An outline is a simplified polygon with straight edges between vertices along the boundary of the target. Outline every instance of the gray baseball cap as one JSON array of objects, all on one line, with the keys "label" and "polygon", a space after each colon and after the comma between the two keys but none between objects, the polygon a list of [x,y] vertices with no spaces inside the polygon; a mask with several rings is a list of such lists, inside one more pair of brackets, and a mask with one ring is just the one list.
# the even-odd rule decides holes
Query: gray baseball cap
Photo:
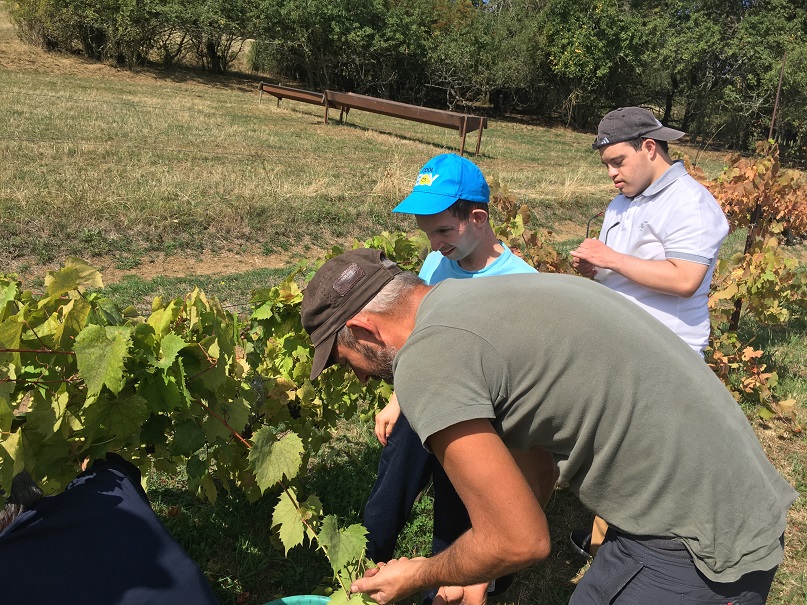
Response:
[{"label": "gray baseball cap", "polygon": [[638,138],[646,138],[664,141],[677,140],[686,134],[685,132],[666,127],[648,110],[638,107],[627,107],[614,110],[605,115],[599,124],[597,137],[591,148],[595,150],[605,146]]}]

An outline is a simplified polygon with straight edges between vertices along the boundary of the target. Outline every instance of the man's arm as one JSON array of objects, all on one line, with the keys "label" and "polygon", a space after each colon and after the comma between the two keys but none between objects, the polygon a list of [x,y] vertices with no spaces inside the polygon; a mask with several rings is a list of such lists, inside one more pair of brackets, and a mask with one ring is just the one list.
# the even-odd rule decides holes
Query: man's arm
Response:
[{"label": "man's arm", "polygon": [[429,445],[437,456],[467,508],[471,522],[471,528],[442,553],[430,558],[392,560],[377,571],[353,583],[352,592],[364,592],[381,604],[394,602],[426,587],[476,584],[520,569],[549,556],[550,540],[546,518],[531,488],[510,452],[495,432],[489,420],[479,419],[457,423],[429,437]]},{"label": "man's arm", "polygon": [[377,438],[382,445],[386,446],[390,435],[396,422],[401,413],[400,406],[397,399],[397,395],[393,392],[387,404],[375,417],[375,427],[374,431]]},{"label": "man's arm", "polygon": [[652,260],[642,259],[617,252],[596,239],[589,238],[583,241],[577,249],[569,253],[583,266],[591,266],[609,269],[642,286],[661,293],[687,298],[692,296],[700,286],[708,270],[708,265],[679,259]]}]

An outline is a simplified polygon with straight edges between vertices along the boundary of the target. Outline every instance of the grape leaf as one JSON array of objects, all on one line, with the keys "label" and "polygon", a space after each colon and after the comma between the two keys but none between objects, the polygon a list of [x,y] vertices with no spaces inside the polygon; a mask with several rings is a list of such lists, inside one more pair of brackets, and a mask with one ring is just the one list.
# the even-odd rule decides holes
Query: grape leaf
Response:
[{"label": "grape leaf", "polygon": [[160,445],[167,443],[168,432],[171,425],[171,419],[167,416],[156,414],[152,414],[141,428],[140,439],[143,444],[152,445]]},{"label": "grape leaf", "polygon": [[[20,348],[20,342],[23,326],[24,324],[12,318],[0,324],[0,348],[16,349]],[[21,368],[21,358],[19,353],[10,353],[0,352],[0,364],[4,365],[10,365],[12,364],[18,368]]]},{"label": "grape leaf", "polygon": [[319,544],[327,550],[327,554],[335,574],[351,562],[362,559],[367,541],[366,536],[367,530],[359,524],[355,524],[343,530],[339,530],[336,517],[329,515],[324,518],[318,537]]},{"label": "grape leaf", "polygon": [[195,455],[188,459],[186,466],[188,477],[194,479],[198,479],[202,477],[208,472],[208,464],[198,456]]},{"label": "grape leaf", "polygon": [[171,326],[177,319],[182,310],[182,299],[175,299],[170,302],[167,307],[155,309],[149,317],[147,323],[153,327],[155,331],[160,337],[164,337],[170,330]]},{"label": "grape leaf", "polygon": [[[279,526],[279,536],[286,555],[295,546],[302,544],[305,534],[305,526],[294,502],[289,495],[284,490],[281,494],[272,516],[272,526]],[[292,495],[296,500],[296,495],[294,490],[290,490]]]},{"label": "grape leaf", "polygon": [[103,288],[103,281],[99,272],[81,259],[73,257],[67,257],[64,268],[54,271],[48,271],[45,278],[45,285],[49,298],[55,298],[72,290],[82,290],[87,286],[98,288]]},{"label": "grape leaf", "polygon": [[189,456],[193,454],[203,447],[206,443],[205,434],[201,427],[193,419],[188,419],[178,424],[174,429],[174,435],[169,447],[170,452],[175,455],[180,455]]},{"label": "grape leaf", "polygon": [[341,590],[336,590],[328,601],[327,605],[345,605],[349,603],[351,605],[376,605],[376,602],[370,598],[367,594],[363,593],[350,594],[345,591],[340,589]]},{"label": "grape leaf", "polygon": [[68,437],[72,431],[81,428],[81,423],[68,408],[69,395],[64,389],[45,398],[35,391],[32,407],[26,414],[26,431],[34,430],[46,439],[61,430],[64,437]]},{"label": "grape leaf", "polygon": [[170,333],[164,336],[160,343],[160,360],[153,361],[151,365],[164,369],[168,369],[174,362],[180,350],[188,345],[180,336]]},{"label": "grape leaf", "polygon": [[16,432],[4,435],[0,440],[0,485],[5,486],[7,493],[12,480],[15,475],[23,470],[24,466],[24,460],[22,449],[21,429],[18,429]]},{"label": "grape leaf", "polygon": [[87,394],[89,398],[100,393],[102,387],[105,386],[115,394],[119,393],[125,384],[125,379],[123,373],[125,360],[127,356],[131,342],[131,328],[124,326],[112,326],[104,327],[96,325],[91,325],[84,328],[76,338],[74,349],[79,372],[87,387]]},{"label": "grape leaf", "polygon": [[144,399],[135,394],[125,399],[109,399],[102,396],[86,404],[82,410],[83,414],[83,423],[86,437],[90,441],[100,434],[107,436],[113,436],[119,439],[126,439],[138,433],[141,427],[149,417],[149,409]]},{"label": "grape leaf", "polygon": [[[19,293],[19,283],[15,281],[7,280],[0,280],[0,321],[4,320],[7,314],[6,310],[7,304],[16,299],[16,298]],[[13,313],[13,309],[9,309],[9,314]]]},{"label": "grape leaf", "polygon": [[58,325],[54,333],[54,342],[57,347],[68,350],[73,347],[73,341],[85,326],[91,310],[90,304],[83,298],[79,297],[72,300],[62,307],[62,323]]},{"label": "grape leaf", "polygon": [[258,485],[263,491],[281,481],[284,476],[292,480],[297,474],[301,465],[303,450],[303,445],[299,436],[294,433],[288,433],[278,441],[269,426],[263,426],[253,436],[253,445],[249,453],[249,462],[255,470]]}]

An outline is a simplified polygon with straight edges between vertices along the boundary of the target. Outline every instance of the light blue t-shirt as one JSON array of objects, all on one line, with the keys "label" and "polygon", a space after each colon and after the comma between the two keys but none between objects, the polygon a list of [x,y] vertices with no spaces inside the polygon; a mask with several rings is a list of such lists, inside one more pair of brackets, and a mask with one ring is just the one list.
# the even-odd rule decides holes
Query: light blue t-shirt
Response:
[{"label": "light blue t-shirt", "polygon": [[538,271],[512,252],[508,246],[502,243],[504,251],[494,262],[480,270],[475,272],[466,271],[459,266],[458,262],[447,258],[437,251],[431,252],[426,258],[418,275],[429,285],[434,285],[448,278],[460,279],[484,277],[499,275],[527,273],[534,273]]}]

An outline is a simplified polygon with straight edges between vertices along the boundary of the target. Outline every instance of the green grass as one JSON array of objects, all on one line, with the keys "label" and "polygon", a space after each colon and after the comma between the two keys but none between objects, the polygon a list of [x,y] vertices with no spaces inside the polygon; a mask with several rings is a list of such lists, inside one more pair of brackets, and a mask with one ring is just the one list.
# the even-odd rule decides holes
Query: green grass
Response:
[{"label": "green grass", "polygon": [[125,275],[120,282],[104,287],[104,293],[122,308],[133,303],[142,314],[150,312],[152,302],[155,297],[162,296],[165,300],[183,296],[195,288],[201,289],[209,296],[215,296],[225,308],[238,314],[248,312],[250,293],[259,288],[276,285],[290,273],[292,267],[278,269],[258,269],[235,274],[176,277],[167,277],[159,276],[152,279],[144,279],[134,275]]}]

